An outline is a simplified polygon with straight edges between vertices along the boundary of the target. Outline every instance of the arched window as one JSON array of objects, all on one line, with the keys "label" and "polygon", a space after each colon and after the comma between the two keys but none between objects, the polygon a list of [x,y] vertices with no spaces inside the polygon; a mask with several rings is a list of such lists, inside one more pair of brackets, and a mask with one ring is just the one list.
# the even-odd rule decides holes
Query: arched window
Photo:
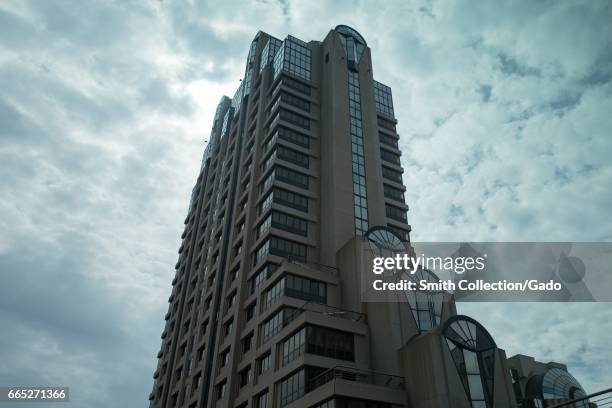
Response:
[{"label": "arched window", "polygon": [[[406,290],[404,294],[410,306],[419,333],[427,331],[439,325],[440,321],[444,296],[444,291],[436,291],[420,290],[410,291]],[[369,243],[370,249],[374,257],[394,257],[398,254],[411,254],[410,248],[408,243],[400,238],[394,231],[387,227],[383,226],[377,226],[369,229],[365,235]],[[407,280],[415,282],[418,288],[419,282],[424,281],[431,283],[436,283],[440,280],[434,273],[428,270],[418,269],[414,274],[409,271],[404,271],[400,274],[395,270],[387,270],[384,276],[391,277],[396,280]]]},{"label": "arched window", "polygon": [[419,289],[421,281],[429,283],[438,283],[439,279],[433,272],[423,269],[418,269],[414,274],[407,272],[402,273],[402,279],[415,282],[417,290],[406,290],[404,293],[410,305],[419,333],[425,332],[439,325],[440,321],[444,296],[444,291],[423,290]]},{"label": "arched window", "polygon": [[384,252],[388,254],[387,256],[393,255],[396,253],[405,253],[408,249],[406,243],[396,234],[391,230],[385,227],[378,226],[370,228],[366,233],[366,236],[370,244],[371,249],[377,252],[382,256],[385,256]]},{"label": "arched window", "polygon": [[[370,250],[373,257],[394,257],[398,254],[404,254],[409,253],[409,245],[401,239],[398,235],[388,228],[384,226],[378,226],[369,228],[364,235],[367,238]],[[386,269],[383,276],[389,276],[397,278],[400,276],[394,268],[390,270]]]},{"label": "arched window", "polygon": [[345,25],[339,25],[334,29],[340,36],[341,41],[347,56],[347,61],[349,69],[353,71],[358,71],[357,67],[358,65],[364,50],[367,45],[363,37],[355,30]]},{"label": "arched window", "polygon": [[442,329],[446,342],[472,408],[493,408],[493,391],[496,344],[490,335],[482,325],[470,317],[458,315],[447,320]]},{"label": "arched window", "polygon": [[353,37],[356,41],[361,43],[365,46],[367,44],[364,38],[357,31],[350,27],[346,25],[339,25],[335,27],[336,32],[344,36],[351,37]]}]

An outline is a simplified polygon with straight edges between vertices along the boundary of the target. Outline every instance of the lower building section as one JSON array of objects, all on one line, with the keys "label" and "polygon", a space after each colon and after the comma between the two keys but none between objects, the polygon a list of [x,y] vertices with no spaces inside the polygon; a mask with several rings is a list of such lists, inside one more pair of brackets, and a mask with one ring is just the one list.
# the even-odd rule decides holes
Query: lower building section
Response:
[{"label": "lower building section", "polygon": [[[337,252],[336,264],[332,266],[306,262],[269,253],[262,257],[249,279],[248,289],[241,304],[246,305],[241,312],[219,320],[218,344],[208,372],[192,368],[191,361],[175,370],[166,402],[160,398],[164,390],[160,386],[150,396],[152,407],[175,408],[531,408],[549,407],[587,394],[563,364],[541,363],[530,357],[519,355],[509,358],[483,326],[472,318],[457,314],[452,294],[443,292],[397,291],[378,302],[364,301],[364,276],[372,271],[373,257],[411,251],[411,246],[388,227],[374,227],[364,236],[355,237]],[[196,353],[198,361],[204,361],[207,337],[179,342],[178,357]],[[430,281],[438,281],[432,271],[420,270],[413,276]],[[236,306],[235,292],[231,291],[223,303],[231,312]],[[165,373],[166,350],[161,357],[161,376]],[[206,318],[199,332],[205,333],[209,326]],[[207,394],[201,393],[207,379],[210,384]],[[575,407],[591,407],[587,401]]]},{"label": "lower building section", "polygon": [[401,349],[403,367],[406,373],[406,390],[410,407],[417,408],[435,407],[440,408],[452,407],[461,408],[485,408],[494,407],[505,408],[516,407],[516,402],[511,388],[505,363],[505,352],[497,347],[490,335],[478,322],[466,316],[453,316],[441,325],[413,339]]}]

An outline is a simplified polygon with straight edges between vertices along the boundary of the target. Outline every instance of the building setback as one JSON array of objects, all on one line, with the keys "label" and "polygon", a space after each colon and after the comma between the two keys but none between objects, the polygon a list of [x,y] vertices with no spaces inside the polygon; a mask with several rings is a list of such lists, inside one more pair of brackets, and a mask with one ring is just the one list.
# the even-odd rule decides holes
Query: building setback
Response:
[{"label": "building setback", "polygon": [[338,26],[321,41],[304,42],[290,35],[282,41],[260,31],[254,38],[248,55],[244,78],[233,98],[223,97],[216,108],[214,123],[191,200],[181,244],[152,391],[149,397],[151,407],[361,408],[422,407],[517,407],[505,354],[480,324],[467,316],[457,316],[452,295],[424,293],[380,303],[363,303],[360,276],[371,267],[371,257],[386,251],[411,251],[399,147],[391,88],[374,80],[370,50],[362,36],[350,27]]}]

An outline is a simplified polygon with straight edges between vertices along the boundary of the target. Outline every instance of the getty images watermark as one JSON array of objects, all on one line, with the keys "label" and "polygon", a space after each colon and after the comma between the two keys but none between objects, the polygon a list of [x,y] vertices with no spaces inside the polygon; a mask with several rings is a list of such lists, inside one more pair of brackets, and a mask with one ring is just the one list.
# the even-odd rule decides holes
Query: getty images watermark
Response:
[{"label": "getty images watermark", "polygon": [[612,301],[612,244],[608,243],[410,243],[405,249],[395,250],[377,247],[370,242],[363,245],[363,259],[370,262],[371,268],[365,268],[362,272],[362,297],[364,301],[404,301],[401,293],[406,291],[425,292],[451,292],[457,301]]}]

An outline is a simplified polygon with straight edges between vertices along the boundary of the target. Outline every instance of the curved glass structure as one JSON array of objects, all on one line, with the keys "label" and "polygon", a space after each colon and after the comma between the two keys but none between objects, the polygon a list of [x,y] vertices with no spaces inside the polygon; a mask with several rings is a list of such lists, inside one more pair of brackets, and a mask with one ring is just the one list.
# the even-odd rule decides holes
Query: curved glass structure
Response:
[{"label": "curved glass structure", "polygon": [[364,50],[367,44],[364,38],[354,29],[345,25],[339,25],[334,29],[339,35],[346,53],[347,53],[347,60],[350,71],[358,71],[357,65],[358,65]]},{"label": "curved glass structure", "polygon": [[[444,291],[417,290],[412,291],[410,290],[403,291],[406,297],[410,306],[419,334],[438,326],[440,322],[444,297]],[[413,274],[404,272],[400,278],[415,282],[418,288],[421,281],[429,283],[439,283],[439,278],[433,272],[423,269],[419,269]]]},{"label": "curved glass structure", "polygon": [[335,27],[336,31],[343,36],[352,37],[356,39],[364,45],[368,45],[367,44],[364,38],[354,29],[346,25],[339,25]]},{"label": "curved glass structure", "polygon": [[467,396],[472,408],[493,408],[493,389],[496,345],[493,339],[483,326],[475,320],[469,317],[457,314],[446,321],[442,329],[443,334]]},{"label": "curved glass structure", "polygon": [[[532,402],[533,406],[541,406],[543,400],[556,400],[554,402],[567,401],[586,396],[586,393],[578,381],[569,373],[560,368],[554,367],[547,370],[546,373],[532,376],[529,380],[526,387],[526,398]],[[588,399],[577,403],[571,406],[581,408],[588,408],[589,404]]]}]

